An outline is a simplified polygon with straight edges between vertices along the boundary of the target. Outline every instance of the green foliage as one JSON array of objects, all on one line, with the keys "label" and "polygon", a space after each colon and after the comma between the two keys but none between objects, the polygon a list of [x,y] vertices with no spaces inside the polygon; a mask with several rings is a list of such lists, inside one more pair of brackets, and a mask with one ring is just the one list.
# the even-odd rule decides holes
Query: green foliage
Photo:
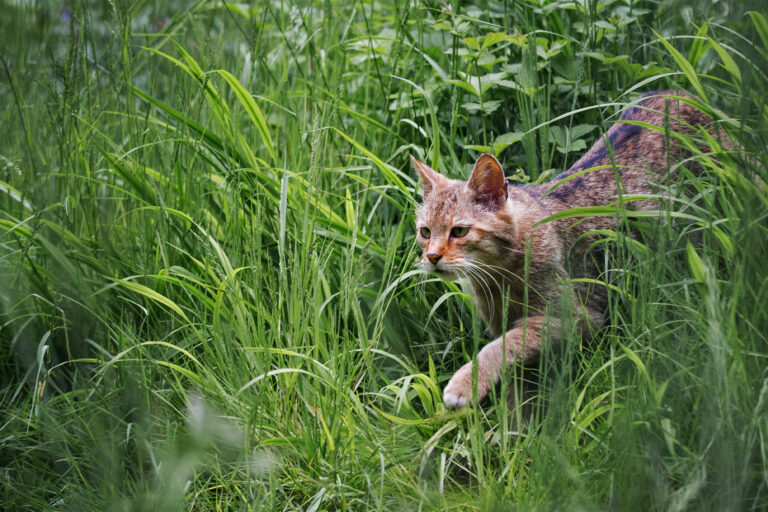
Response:
[{"label": "green foliage", "polygon": [[[446,510],[762,510],[768,507],[768,378],[765,372],[768,291],[766,161],[768,142],[768,24],[759,3],[529,0],[514,2],[240,2],[151,0],[138,2],[0,2],[0,122],[0,357],[2,504],[8,510]],[[485,336],[465,291],[413,269],[418,257],[412,223],[418,185],[407,158],[413,154],[452,177],[465,177],[479,152],[493,151],[516,182],[538,182],[571,165],[638,93],[673,87],[690,89],[737,145],[733,152],[711,139],[712,154],[685,137],[701,173],[683,171],[655,212],[631,210],[634,197],[621,197],[623,219],[646,237],[633,239],[623,229],[596,233],[606,253],[602,278],[590,283],[610,289],[608,323],[590,342],[571,332],[564,347],[547,349],[536,372],[543,381],[528,424],[503,405],[507,391],[530,398],[518,380],[503,383],[481,409],[446,411],[440,390],[455,369],[473,357]],[[560,212],[559,218],[617,214],[608,207]],[[568,318],[569,310],[553,303],[551,314]]]}]

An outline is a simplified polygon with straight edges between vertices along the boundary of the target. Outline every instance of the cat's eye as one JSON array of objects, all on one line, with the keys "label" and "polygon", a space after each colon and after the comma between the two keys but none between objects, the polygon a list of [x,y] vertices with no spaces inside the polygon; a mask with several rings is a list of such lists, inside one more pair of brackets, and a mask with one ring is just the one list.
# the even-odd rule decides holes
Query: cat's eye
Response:
[{"label": "cat's eye", "polygon": [[421,229],[420,227],[420,233],[422,237],[427,239],[430,238],[431,233],[430,229],[426,227],[422,227]]},{"label": "cat's eye", "polygon": [[459,238],[463,237],[468,233],[469,229],[469,227],[462,226],[458,226],[451,229],[451,236],[455,238]]}]

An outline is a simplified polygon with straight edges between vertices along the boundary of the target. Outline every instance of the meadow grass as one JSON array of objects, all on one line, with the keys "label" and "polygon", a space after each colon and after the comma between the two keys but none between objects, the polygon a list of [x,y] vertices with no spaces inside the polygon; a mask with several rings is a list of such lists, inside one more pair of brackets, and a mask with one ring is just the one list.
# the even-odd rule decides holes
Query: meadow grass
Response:
[{"label": "meadow grass", "polygon": [[[0,425],[1,503],[6,510],[760,510],[768,509],[768,291],[766,163],[768,140],[768,27],[760,2],[538,1],[454,3],[326,0],[301,2],[140,1],[82,2],[3,1],[0,5],[0,335],[2,418]],[[572,164],[640,92],[674,87],[690,90],[737,144],[737,150],[702,150],[688,137],[698,173],[681,172],[657,220],[619,209],[622,227],[603,234],[602,284],[611,290],[606,326],[588,341],[572,330],[565,345],[546,349],[535,372],[542,381],[530,422],[521,425],[504,405],[506,382],[480,407],[454,413],[444,408],[440,391],[454,370],[474,356],[487,338],[465,289],[420,273],[412,219],[418,187],[407,157],[413,154],[451,177],[465,177],[479,151],[497,153],[513,181],[543,181]],[[568,319],[569,310],[553,303],[550,313]]]}]

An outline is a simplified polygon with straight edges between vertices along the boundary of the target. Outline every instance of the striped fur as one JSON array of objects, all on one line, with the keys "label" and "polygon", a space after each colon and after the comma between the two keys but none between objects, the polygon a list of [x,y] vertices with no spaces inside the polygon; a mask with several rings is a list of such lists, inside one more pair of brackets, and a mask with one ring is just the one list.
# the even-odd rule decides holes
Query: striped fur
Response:
[{"label": "striped fur", "polygon": [[[710,117],[690,104],[697,101],[683,91],[661,91],[646,94],[624,111],[619,120],[571,168],[548,183],[534,186],[512,186],[507,183],[499,162],[490,155],[480,155],[468,181],[448,179],[414,158],[413,163],[420,175],[424,191],[423,203],[417,211],[417,238],[423,250],[422,263],[425,270],[450,280],[463,276],[470,284],[476,305],[495,340],[484,347],[478,355],[478,397],[472,395],[472,363],[467,363],[456,372],[444,389],[444,400],[448,407],[462,407],[482,399],[497,380],[504,365],[517,363],[530,364],[538,358],[543,338],[562,342],[557,318],[545,315],[548,305],[556,306],[569,297],[578,313],[580,327],[587,335],[602,324],[606,300],[605,288],[582,283],[563,285],[568,278],[599,278],[599,266],[595,262],[593,230],[614,229],[616,218],[605,216],[560,220],[537,225],[542,219],[568,208],[606,205],[622,196],[654,193],[654,183],[669,181],[678,165],[690,156],[675,137],[675,133],[690,135],[703,128],[720,139],[723,147],[730,148],[721,131],[714,126]],[[659,208],[657,201],[632,201],[630,208],[643,209]],[[530,253],[529,271],[525,276],[525,251]]]}]

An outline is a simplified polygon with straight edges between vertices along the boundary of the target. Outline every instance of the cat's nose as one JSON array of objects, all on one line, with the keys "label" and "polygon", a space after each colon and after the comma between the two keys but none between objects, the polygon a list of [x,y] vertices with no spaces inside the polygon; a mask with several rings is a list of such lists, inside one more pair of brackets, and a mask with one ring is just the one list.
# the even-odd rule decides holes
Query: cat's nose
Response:
[{"label": "cat's nose", "polygon": [[432,264],[436,265],[440,259],[441,259],[442,255],[438,253],[429,253],[428,252],[427,257]]}]

